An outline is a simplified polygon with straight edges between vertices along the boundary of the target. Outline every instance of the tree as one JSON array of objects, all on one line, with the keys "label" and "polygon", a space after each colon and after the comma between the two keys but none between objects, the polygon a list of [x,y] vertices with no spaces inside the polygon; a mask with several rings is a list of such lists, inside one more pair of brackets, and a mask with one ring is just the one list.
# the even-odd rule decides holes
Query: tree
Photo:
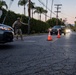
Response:
[{"label": "tree", "polygon": [[35,9],[34,5],[36,4],[32,2],[30,3],[30,7],[32,11],[32,19],[33,17],[33,9]]},{"label": "tree", "polygon": [[0,1],[0,19],[3,13],[1,12],[3,11],[2,8],[3,6],[7,7],[5,8],[8,9],[8,7],[5,1],[1,0]]},{"label": "tree", "polygon": [[41,19],[41,14],[46,12],[45,11],[42,7],[35,7],[35,9],[34,13],[38,13],[40,17],[40,21]]},{"label": "tree", "polygon": [[[52,27],[56,25],[56,21],[57,19],[56,18],[53,18],[48,20],[47,19],[47,23]],[[58,25],[64,25],[64,22],[62,21],[60,20],[62,19],[58,19]]]},{"label": "tree", "polygon": [[18,3],[18,5],[24,6],[24,14],[25,16],[25,12],[26,8],[25,7],[28,1],[29,0],[19,0]]},{"label": "tree", "polygon": [[46,16],[47,10],[43,10],[43,12],[45,15],[45,22],[46,20],[47,14]]},{"label": "tree", "polygon": [[5,1],[0,0],[0,8],[1,10],[3,6],[5,6],[7,10],[8,7]]}]

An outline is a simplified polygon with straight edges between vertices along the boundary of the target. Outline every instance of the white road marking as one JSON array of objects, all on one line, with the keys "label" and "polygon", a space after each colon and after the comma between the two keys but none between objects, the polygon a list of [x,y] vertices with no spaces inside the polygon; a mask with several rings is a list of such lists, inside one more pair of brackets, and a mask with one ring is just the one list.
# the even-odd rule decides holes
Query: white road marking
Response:
[{"label": "white road marking", "polygon": [[26,40],[23,42],[28,42],[31,43],[29,42],[34,43],[37,41],[31,40]]}]

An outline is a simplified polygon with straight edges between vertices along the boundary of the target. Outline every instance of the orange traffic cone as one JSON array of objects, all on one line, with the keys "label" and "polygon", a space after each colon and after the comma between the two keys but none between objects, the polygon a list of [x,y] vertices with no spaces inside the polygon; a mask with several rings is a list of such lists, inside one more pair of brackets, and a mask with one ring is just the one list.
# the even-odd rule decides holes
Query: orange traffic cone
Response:
[{"label": "orange traffic cone", "polygon": [[50,33],[50,30],[49,32],[47,40],[50,41],[52,41],[52,37]]},{"label": "orange traffic cone", "polygon": [[60,31],[58,29],[58,33],[57,38],[58,38],[62,37],[60,35]]}]

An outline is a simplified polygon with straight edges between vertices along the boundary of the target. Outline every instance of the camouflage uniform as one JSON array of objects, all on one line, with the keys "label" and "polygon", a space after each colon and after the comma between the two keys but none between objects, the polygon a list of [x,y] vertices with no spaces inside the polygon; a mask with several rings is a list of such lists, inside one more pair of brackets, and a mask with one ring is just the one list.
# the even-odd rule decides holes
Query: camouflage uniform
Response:
[{"label": "camouflage uniform", "polygon": [[16,37],[18,40],[18,35],[19,33],[22,41],[23,39],[21,27],[22,23],[23,24],[20,20],[20,18],[17,18],[17,21],[14,22],[12,27],[13,27],[15,31]]}]

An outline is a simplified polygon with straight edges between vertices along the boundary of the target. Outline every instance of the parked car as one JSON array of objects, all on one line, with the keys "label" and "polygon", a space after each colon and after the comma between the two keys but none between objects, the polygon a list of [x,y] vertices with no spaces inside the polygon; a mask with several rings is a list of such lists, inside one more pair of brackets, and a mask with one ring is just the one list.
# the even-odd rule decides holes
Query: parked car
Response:
[{"label": "parked car", "polygon": [[65,36],[66,32],[66,27],[64,26],[57,25],[53,27],[50,32],[52,34],[50,35],[55,34],[57,35],[58,33],[58,29],[61,36],[61,34],[64,34]]},{"label": "parked car", "polygon": [[0,43],[3,43],[12,42],[14,37],[14,31],[12,27],[4,24],[0,24]]}]

